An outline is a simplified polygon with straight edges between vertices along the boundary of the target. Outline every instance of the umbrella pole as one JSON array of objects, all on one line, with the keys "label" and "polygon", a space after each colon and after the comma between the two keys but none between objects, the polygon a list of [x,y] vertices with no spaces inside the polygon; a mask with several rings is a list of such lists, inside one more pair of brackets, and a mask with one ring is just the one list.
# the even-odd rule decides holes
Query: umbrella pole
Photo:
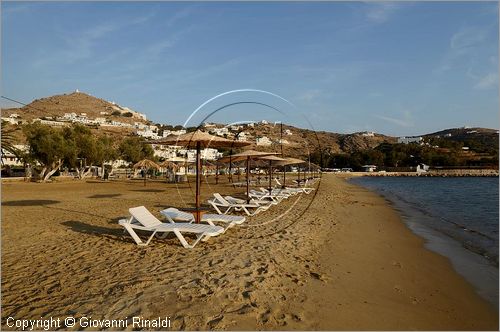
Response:
[{"label": "umbrella pole", "polygon": [[219,174],[219,167],[220,166],[216,165],[216,169],[215,180],[216,184],[218,184]]},{"label": "umbrella pole", "polygon": [[250,201],[249,194],[249,176],[250,172],[249,167],[249,163],[250,157],[247,157],[246,167],[247,179],[246,187],[247,191],[247,203],[251,202]]},{"label": "umbrella pole", "polygon": [[271,193],[272,189],[272,182],[271,184],[272,180],[272,162],[270,159],[269,164],[269,190]]},{"label": "umbrella pole", "polygon": [[283,168],[283,181],[282,188],[284,189],[286,186],[286,165],[284,165]]},{"label": "umbrella pole", "polygon": [[197,141],[196,150],[196,222],[199,223],[200,219],[199,211],[200,205],[200,187],[201,183],[200,178],[200,173],[199,171],[201,167],[200,151],[200,147],[201,143]]},{"label": "umbrella pole", "polygon": [[300,182],[300,166],[297,166],[297,176],[298,174],[297,180],[299,184]]},{"label": "umbrella pole", "polygon": [[234,182],[232,180],[232,156],[231,158],[232,154],[232,148],[230,152],[229,167],[229,181],[230,183]]}]

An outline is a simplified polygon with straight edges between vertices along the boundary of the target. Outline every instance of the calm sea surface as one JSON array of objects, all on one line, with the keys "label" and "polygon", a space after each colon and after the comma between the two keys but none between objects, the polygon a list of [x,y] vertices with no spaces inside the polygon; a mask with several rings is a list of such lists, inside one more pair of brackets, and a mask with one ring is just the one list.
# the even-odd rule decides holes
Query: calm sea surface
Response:
[{"label": "calm sea surface", "polygon": [[493,303],[498,303],[499,201],[499,178],[481,177],[447,178],[429,177],[361,177],[351,179],[351,182],[362,186],[380,194],[393,203],[394,207],[399,211],[410,228],[417,234],[426,238],[428,247],[450,258],[457,271],[462,274],[480,290],[478,292]]}]

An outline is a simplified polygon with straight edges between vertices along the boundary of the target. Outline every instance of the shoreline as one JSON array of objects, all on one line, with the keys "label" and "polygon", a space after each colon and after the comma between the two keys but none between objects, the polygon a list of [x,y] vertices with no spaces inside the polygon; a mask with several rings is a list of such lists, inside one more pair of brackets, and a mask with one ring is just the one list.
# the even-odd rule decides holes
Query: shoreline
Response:
[{"label": "shoreline", "polygon": [[[2,316],[29,319],[50,315],[57,318],[66,316],[120,319],[139,315],[145,318],[171,317],[172,329],[271,330],[411,330],[498,330],[498,314],[453,268],[447,259],[424,248],[424,241],[405,226],[396,212],[382,197],[335,176],[324,175],[313,194],[299,196],[247,220],[245,224],[188,250],[181,247],[175,238],[155,239],[145,248],[138,248],[118,225],[116,220],[126,215],[128,207],[144,205],[157,216],[160,208],[192,202],[192,192],[188,184],[178,186],[152,181],[145,186],[137,181],[105,182],[6,183],[2,185]],[[203,201],[215,191],[235,195],[243,191],[226,184],[203,183],[202,190]]]},{"label": "shoreline", "polygon": [[430,216],[392,195],[385,194],[374,189],[373,191],[357,183],[354,183],[384,198],[391,207],[398,212],[403,223],[416,235],[425,240],[424,247],[445,257],[449,260],[456,272],[462,276],[475,288],[477,293],[493,305],[498,309],[499,305],[498,290],[498,265],[495,265],[496,261],[484,256],[480,250],[476,251],[472,249],[464,247],[458,239],[430,227],[435,217]]},{"label": "shoreline", "polygon": [[[354,210],[346,208],[337,215],[349,215],[355,220],[365,220],[362,225],[355,226],[352,222],[346,229],[337,232],[338,237],[323,249],[321,264],[326,268],[329,274],[337,274],[339,269],[353,277],[343,280],[339,287],[315,284],[312,289],[317,301],[325,301],[325,293],[333,292],[344,295],[341,301],[326,301],[329,305],[335,308],[335,313],[321,312],[322,319],[328,320],[329,315],[334,315],[334,322],[330,321],[330,325],[318,325],[317,329],[344,329],[407,330],[411,329],[424,330],[498,330],[498,314],[493,305],[479,296],[471,284],[455,271],[450,261],[445,257],[432,251],[426,247],[424,238],[412,232],[399,214],[384,197],[361,186],[339,178],[347,186],[341,189],[354,193],[348,204],[356,204],[359,208]],[[361,314],[359,321],[352,318],[352,311],[360,312],[369,311],[366,315],[375,316],[368,325],[362,318],[368,318]],[[375,260],[375,268],[365,271],[360,265],[373,265]],[[428,312],[421,305],[434,308],[438,312]],[[375,213],[363,211],[366,206],[376,209]],[[396,275],[389,276],[384,272],[391,269]],[[352,241],[358,241],[361,243],[353,248]],[[374,302],[372,298],[374,294],[378,294]],[[474,315],[485,315],[480,319]],[[340,238],[342,242],[334,245]],[[371,237],[366,234],[378,234]]]}]

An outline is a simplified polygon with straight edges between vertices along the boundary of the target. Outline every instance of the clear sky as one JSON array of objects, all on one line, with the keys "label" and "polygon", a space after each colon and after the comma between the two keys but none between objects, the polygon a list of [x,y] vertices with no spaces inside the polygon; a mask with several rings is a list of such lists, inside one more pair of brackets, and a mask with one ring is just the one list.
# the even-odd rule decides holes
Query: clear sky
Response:
[{"label": "clear sky", "polygon": [[[289,100],[294,106],[268,94],[253,92],[241,92],[224,96],[206,105],[187,125],[196,125],[203,116],[228,103],[239,102],[260,102],[273,107],[255,104],[237,104],[226,108],[209,119],[215,121],[279,120],[296,126],[345,133],[368,130],[391,135],[417,135],[452,127],[469,126],[499,128],[498,47],[498,2],[414,2],[410,3],[322,2],[256,2],[252,3],[128,2],[87,3],[71,2],[2,2],[2,95],[25,102],[38,98],[79,90],[144,113],[156,123],[183,124],[192,112],[205,101],[225,91],[248,88],[268,91]],[[2,99],[2,106],[13,105]]]}]

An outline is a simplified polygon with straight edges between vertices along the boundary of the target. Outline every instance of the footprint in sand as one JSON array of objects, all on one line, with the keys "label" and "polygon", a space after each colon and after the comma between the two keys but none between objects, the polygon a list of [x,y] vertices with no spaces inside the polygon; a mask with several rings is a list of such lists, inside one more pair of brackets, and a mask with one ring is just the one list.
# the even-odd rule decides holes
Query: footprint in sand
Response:
[{"label": "footprint in sand", "polygon": [[220,316],[215,318],[207,322],[207,324],[210,330],[213,330],[216,326],[224,317],[223,315]]},{"label": "footprint in sand", "polygon": [[267,323],[269,320],[270,315],[271,311],[272,310],[268,309],[260,315],[259,320],[262,323]]},{"label": "footprint in sand", "polygon": [[392,265],[399,268],[402,268],[402,266],[400,262],[394,261],[393,260]]},{"label": "footprint in sand", "polygon": [[310,275],[314,278],[321,281],[325,282],[326,281],[321,274],[314,272],[310,272]]}]

